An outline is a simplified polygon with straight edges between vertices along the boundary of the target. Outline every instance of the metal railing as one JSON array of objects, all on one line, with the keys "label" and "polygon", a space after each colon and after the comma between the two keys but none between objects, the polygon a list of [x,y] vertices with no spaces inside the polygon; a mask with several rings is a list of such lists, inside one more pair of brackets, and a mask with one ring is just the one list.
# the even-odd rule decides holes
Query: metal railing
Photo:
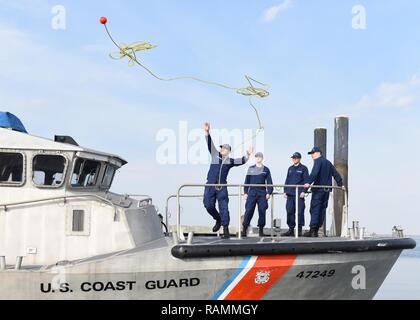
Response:
[{"label": "metal railing", "polygon": [[[26,200],[25,201],[13,202],[4,204],[0,204],[0,208],[7,212],[9,207],[22,206],[30,204],[34,204],[38,203],[54,201],[63,200],[64,204],[69,199],[74,199],[89,200],[85,198],[95,199],[108,204],[113,207],[114,211],[114,215],[117,216],[118,207],[121,208],[126,209],[131,206],[132,202],[127,205],[123,205],[121,199],[118,204],[114,202],[107,198],[105,198],[96,194],[83,194],[79,195],[72,195],[52,197],[46,198]],[[126,195],[129,197],[146,197],[137,200],[137,209],[143,206],[152,205],[152,198],[147,195]]]},{"label": "metal railing", "polygon": [[[176,229],[178,237],[181,237],[181,207],[180,202],[181,198],[192,198],[203,197],[203,195],[184,195],[180,193],[184,188],[221,187],[233,188],[234,187],[238,188],[237,194],[230,194],[229,196],[238,196],[238,238],[241,239],[241,229],[242,225],[241,221],[242,213],[242,198],[244,194],[242,192],[243,187],[272,187],[276,189],[283,188],[295,188],[295,222],[298,226],[299,200],[299,189],[305,186],[302,185],[293,185],[271,184],[263,184],[265,185],[257,184],[184,184],[179,187],[176,195],[171,195],[167,198],[165,211],[166,215],[165,220],[167,226],[169,222],[169,201],[173,198],[177,199]],[[343,220],[346,225],[343,230],[348,231],[348,195],[347,190],[337,186],[317,186],[311,186],[310,189],[322,189],[330,191],[331,190],[342,190],[344,193]],[[279,193],[274,191],[271,198],[271,236],[273,236],[274,206],[274,195],[284,195],[284,192]],[[299,238],[298,232],[295,232],[295,237]]]},{"label": "metal railing", "polygon": [[[274,196],[279,195],[285,195],[285,193],[283,192],[273,192],[271,195],[270,201],[271,201],[270,207],[271,217],[271,236],[274,236]],[[178,195],[171,195],[166,198],[165,214],[165,223],[168,227],[169,225],[169,201],[172,199],[176,199]],[[199,195],[181,195],[178,197],[183,198],[204,198],[204,197],[203,193]],[[238,194],[229,194],[229,197],[237,197],[240,195]],[[244,193],[242,193],[242,196],[244,196]]]},{"label": "metal railing", "polygon": [[37,199],[8,203],[4,204],[0,204],[0,208],[4,208],[3,209],[6,213],[9,207],[21,206],[31,204],[61,200],[63,200],[65,204],[67,200],[68,199],[76,199],[93,198],[97,200],[99,200],[108,204],[112,206],[116,215],[117,211],[117,207],[127,208],[124,206],[115,204],[110,200],[95,194],[85,194],[81,195],[76,195],[62,196],[46,198]]}]

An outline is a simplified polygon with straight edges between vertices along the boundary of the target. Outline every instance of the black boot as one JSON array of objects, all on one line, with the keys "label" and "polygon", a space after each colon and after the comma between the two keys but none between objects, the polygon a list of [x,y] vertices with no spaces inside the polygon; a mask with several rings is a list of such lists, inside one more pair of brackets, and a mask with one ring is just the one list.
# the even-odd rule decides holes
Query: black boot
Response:
[{"label": "black boot", "polygon": [[266,237],[269,235],[264,234],[264,227],[261,227],[260,225],[259,230],[259,237]]},{"label": "black boot", "polygon": [[294,228],[288,228],[290,229],[286,232],[281,234],[282,237],[291,237],[295,236]]},{"label": "black boot", "polygon": [[212,232],[218,232],[220,230],[221,226],[221,220],[216,220],[216,222],[212,230],[214,231]]},{"label": "black boot", "polygon": [[298,236],[301,237],[302,235],[302,227],[299,227],[298,230]]},{"label": "black boot", "polygon": [[221,239],[229,239],[230,237],[229,227],[227,226],[223,226],[223,233],[221,237],[223,238]]},{"label": "black boot", "polygon": [[315,228],[311,227],[310,230],[303,235],[305,237],[318,237],[318,228]]},{"label": "black boot", "polygon": [[248,227],[244,226],[243,227],[241,234],[241,237],[247,237],[247,235]]}]

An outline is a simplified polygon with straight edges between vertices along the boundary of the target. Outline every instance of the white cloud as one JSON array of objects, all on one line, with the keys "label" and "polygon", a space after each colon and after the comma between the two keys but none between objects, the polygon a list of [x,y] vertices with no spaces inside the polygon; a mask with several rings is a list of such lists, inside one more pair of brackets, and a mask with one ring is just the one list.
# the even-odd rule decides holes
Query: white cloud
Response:
[{"label": "white cloud", "polygon": [[388,107],[401,108],[413,106],[418,104],[420,97],[420,80],[416,74],[412,78],[407,81],[399,83],[382,83],[371,93],[364,96],[355,104],[355,107],[360,109],[369,108]]},{"label": "white cloud", "polygon": [[290,9],[293,5],[293,0],[284,0],[283,2],[277,5],[271,7],[267,9],[264,13],[263,17],[263,21],[267,23],[271,22],[275,19],[276,19],[279,14]]}]

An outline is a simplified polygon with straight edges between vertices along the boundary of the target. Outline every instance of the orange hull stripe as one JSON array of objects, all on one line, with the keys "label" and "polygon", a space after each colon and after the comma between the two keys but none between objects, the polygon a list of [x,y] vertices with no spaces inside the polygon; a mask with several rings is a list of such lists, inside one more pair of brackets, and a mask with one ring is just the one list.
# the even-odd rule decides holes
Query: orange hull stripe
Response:
[{"label": "orange hull stripe", "polygon": [[[280,255],[276,256],[262,256],[258,257],[254,265],[245,275],[240,281],[225,298],[225,300],[260,300],[271,287],[288,271],[293,264],[297,256],[295,255]],[[259,284],[256,277],[258,272],[262,272],[264,275],[264,279]],[[266,278],[268,273],[268,279]]]}]

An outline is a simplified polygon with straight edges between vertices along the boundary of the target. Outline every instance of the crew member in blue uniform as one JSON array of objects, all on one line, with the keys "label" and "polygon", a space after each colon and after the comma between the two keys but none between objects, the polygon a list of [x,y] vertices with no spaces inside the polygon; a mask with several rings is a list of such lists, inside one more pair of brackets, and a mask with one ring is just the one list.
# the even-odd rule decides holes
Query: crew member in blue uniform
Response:
[{"label": "crew member in blue uniform", "polygon": [[325,188],[312,188],[312,195],[310,213],[311,214],[310,231],[306,232],[303,236],[312,237],[318,237],[318,231],[325,221],[329,198],[332,188],[327,187],[332,185],[333,176],[338,186],[342,187],[345,190],[341,176],[331,162],[324,157],[318,147],[314,147],[309,153],[314,161],[313,167],[308,181],[305,185],[306,190],[312,186],[328,186]]},{"label": "crew member in blue uniform", "polygon": [[246,200],[242,234],[243,237],[246,237],[248,228],[253,217],[256,205],[258,205],[259,220],[258,218],[259,236],[261,237],[265,236],[263,230],[266,224],[266,211],[268,208],[268,202],[273,192],[273,186],[265,186],[273,184],[269,168],[263,165],[264,155],[260,152],[259,152],[255,154],[256,160],[256,164],[249,167],[244,184],[261,184],[261,187],[244,187],[244,191]]},{"label": "crew member in blue uniform", "polygon": [[[252,152],[252,146],[247,151],[246,156],[238,159],[233,159],[229,157],[231,150],[231,146],[227,144],[221,145],[219,152],[216,148],[210,135],[210,124],[206,122],[204,125],[204,129],[208,148],[211,156],[211,163],[207,177],[207,184],[227,184],[227,177],[231,168],[245,164],[248,160]],[[229,228],[230,219],[228,206],[229,200],[227,186],[222,187],[206,186],[205,189],[203,203],[209,214],[214,218],[216,222],[212,232],[217,232],[223,225],[223,238],[229,238]],[[217,199],[219,211],[216,208],[216,201]]]},{"label": "crew member in blue uniform", "polygon": [[[305,190],[303,185],[309,182],[309,172],[307,167],[300,162],[302,157],[299,152],[295,152],[292,156],[293,165],[289,167],[286,180],[284,185],[302,185],[302,187],[298,189],[299,196],[298,203],[298,235],[301,236],[302,234],[302,228],[305,224],[304,216],[305,206]],[[284,190],[285,195],[287,198],[286,204],[287,218],[287,223],[289,227],[289,230],[280,236],[295,236],[295,228],[296,224],[295,220],[296,200],[296,188],[292,187],[285,187]]]}]

